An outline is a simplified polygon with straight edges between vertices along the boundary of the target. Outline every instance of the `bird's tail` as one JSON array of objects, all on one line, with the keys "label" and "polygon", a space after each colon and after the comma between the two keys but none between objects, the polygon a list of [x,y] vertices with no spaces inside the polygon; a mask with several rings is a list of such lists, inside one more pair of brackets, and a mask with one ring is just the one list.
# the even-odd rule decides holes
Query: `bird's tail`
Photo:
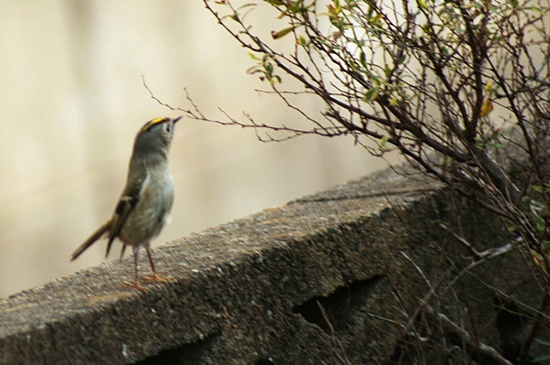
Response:
[{"label": "bird's tail", "polygon": [[110,219],[104,223],[83,243],[71,254],[71,262],[77,258],[87,249],[95,242],[103,236],[109,230],[112,223],[112,219]]}]

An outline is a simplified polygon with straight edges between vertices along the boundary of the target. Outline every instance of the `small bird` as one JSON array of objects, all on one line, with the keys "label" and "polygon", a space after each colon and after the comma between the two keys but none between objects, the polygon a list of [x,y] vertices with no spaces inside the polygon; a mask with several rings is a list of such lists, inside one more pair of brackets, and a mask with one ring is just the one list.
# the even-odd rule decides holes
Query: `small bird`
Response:
[{"label": "small bird", "polygon": [[75,260],[89,247],[100,238],[108,238],[106,253],[107,258],[114,239],[118,237],[123,244],[121,258],[127,245],[132,246],[134,258],[134,282],[124,282],[129,286],[143,291],[147,290],[139,283],[138,272],[138,257],[140,246],[144,247],[147,253],[152,272],[152,276],[144,278],[145,281],[154,281],[161,282],[168,281],[168,278],[160,277],[156,272],[150,250],[150,242],[154,237],[158,236],[169,217],[174,195],[173,181],[168,162],[168,154],[174,131],[174,126],[182,117],[174,118],[156,118],[146,123],[139,131],[135,139],[132,156],[130,160],[126,185],[111,218],[104,223],[84,242],[71,254],[71,261]]}]

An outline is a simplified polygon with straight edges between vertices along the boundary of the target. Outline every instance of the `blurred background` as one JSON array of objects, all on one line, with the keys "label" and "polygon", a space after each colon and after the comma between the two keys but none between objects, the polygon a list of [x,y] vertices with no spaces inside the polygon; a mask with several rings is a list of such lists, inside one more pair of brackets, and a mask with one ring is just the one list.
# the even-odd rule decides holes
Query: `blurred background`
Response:
[{"label": "blurred background", "polygon": [[[0,0],[0,83],[0,298],[104,261],[105,241],[96,244],[75,262],[69,262],[69,255],[94,229],[110,216],[125,182],[127,165],[136,131],[148,120],[160,116],[178,116],[152,99],[142,83],[142,74],[155,96],[170,105],[186,107],[184,86],[205,114],[221,117],[218,107],[239,118],[244,110],[261,123],[275,124],[300,118],[275,97],[258,93],[255,89],[266,89],[256,76],[247,75],[246,70],[254,64],[247,54],[216,22],[200,1],[165,0],[85,1],[54,0],[27,2]],[[247,215],[367,174],[385,166],[385,161],[373,158],[350,138],[329,139],[310,136],[279,143],[262,143],[256,139],[254,131],[187,120],[178,125],[170,156],[176,187],[176,198],[172,212],[172,220],[155,243],[160,244],[202,229]],[[275,13],[252,13],[265,34],[278,27]],[[315,114],[323,107],[315,101],[305,100],[300,104],[305,112]],[[110,259],[118,257],[119,245]]]}]

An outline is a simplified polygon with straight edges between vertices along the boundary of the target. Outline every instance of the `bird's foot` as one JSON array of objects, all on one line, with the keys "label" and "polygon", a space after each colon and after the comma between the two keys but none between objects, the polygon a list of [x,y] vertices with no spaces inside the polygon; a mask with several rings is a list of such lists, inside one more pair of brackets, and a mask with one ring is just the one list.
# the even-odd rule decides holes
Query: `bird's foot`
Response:
[{"label": "bird's foot", "polygon": [[145,293],[148,291],[147,288],[141,285],[138,280],[136,280],[132,282],[126,281],[125,280],[124,285],[131,288],[139,290]]},{"label": "bird's foot", "polygon": [[159,276],[156,272],[151,275],[152,276],[145,277],[144,276],[143,281],[150,282],[167,282],[171,281],[172,278],[170,277],[163,277]]}]

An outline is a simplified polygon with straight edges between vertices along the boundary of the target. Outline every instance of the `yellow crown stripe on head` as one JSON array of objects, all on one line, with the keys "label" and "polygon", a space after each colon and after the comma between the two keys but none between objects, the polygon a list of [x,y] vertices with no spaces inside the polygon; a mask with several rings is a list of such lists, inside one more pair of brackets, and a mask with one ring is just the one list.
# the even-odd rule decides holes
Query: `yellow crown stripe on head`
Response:
[{"label": "yellow crown stripe on head", "polygon": [[142,129],[142,132],[144,132],[148,130],[153,126],[157,124],[161,123],[167,120],[169,118],[163,117],[158,117],[160,118],[156,118],[150,121],[146,124],[144,126]]}]

